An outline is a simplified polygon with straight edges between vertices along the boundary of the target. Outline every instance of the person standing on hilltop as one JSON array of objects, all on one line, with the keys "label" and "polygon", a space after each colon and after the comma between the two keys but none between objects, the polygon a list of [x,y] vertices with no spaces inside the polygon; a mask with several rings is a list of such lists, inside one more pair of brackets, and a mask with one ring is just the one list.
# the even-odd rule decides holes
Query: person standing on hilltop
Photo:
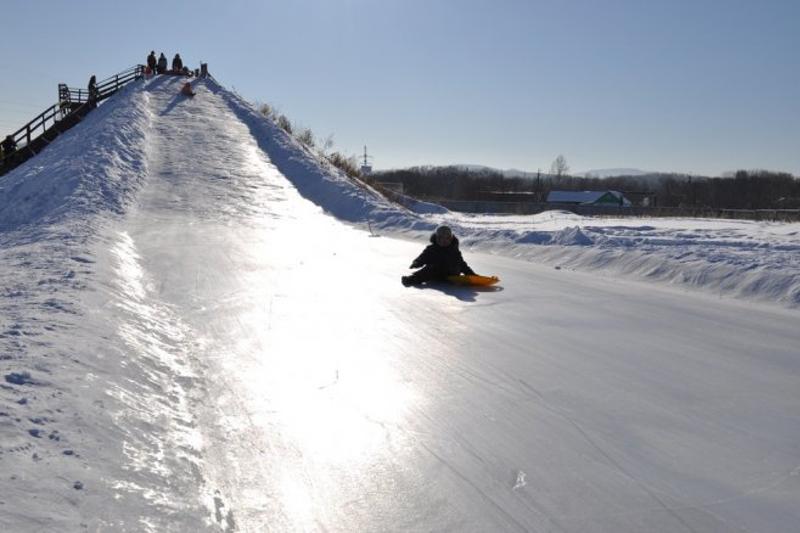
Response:
[{"label": "person standing on hilltop", "polygon": [[98,92],[96,82],[96,76],[92,75],[89,81],[87,86],[88,96],[88,102],[92,107],[96,106],[97,101],[98,97]]},{"label": "person standing on hilltop", "polygon": [[183,63],[180,54],[176,53],[172,61],[172,71],[175,73],[181,73],[181,72],[183,68]]},{"label": "person standing on hilltop", "polygon": [[159,57],[157,64],[157,73],[159,74],[163,74],[166,72],[167,68],[167,59],[163,52],[162,52]]},{"label": "person standing on hilltop", "polygon": [[152,50],[149,55],[147,57],[147,66],[150,70],[151,75],[156,73],[157,61],[154,50],[153,52]]}]

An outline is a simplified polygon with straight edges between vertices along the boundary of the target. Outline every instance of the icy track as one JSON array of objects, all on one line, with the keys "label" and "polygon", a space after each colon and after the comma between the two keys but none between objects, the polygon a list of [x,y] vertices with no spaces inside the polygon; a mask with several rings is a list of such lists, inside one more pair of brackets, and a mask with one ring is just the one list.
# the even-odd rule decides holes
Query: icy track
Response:
[{"label": "icy track", "polygon": [[[302,148],[215,81],[196,81],[193,101],[177,96],[182,80],[162,77],[127,88],[41,154],[0,181],[0,531],[278,531],[787,532],[800,524],[800,323],[792,302],[797,226],[677,222],[664,230],[657,221],[607,223],[556,213],[524,220],[456,216],[431,206],[415,205],[425,216],[397,208],[321,166]],[[673,239],[684,224],[704,235],[741,233],[760,242],[750,259],[717,257],[732,271],[756,257],[780,293],[770,304],[719,296],[723,290],[690,292],[691,282],[673,287],[573,269],[619,254],[617,264],[631,264],[621,248],[645,262],[648,234]],[[482,291],[442,286],[404,289],[398,279],[439,221],[451,222],[468,246],[464,255],[476,271],[502,277],[499,289]],[[599,237],[629,240],[622,248],[598,245]],[[698,265],[710,246],[691,256]]]}]

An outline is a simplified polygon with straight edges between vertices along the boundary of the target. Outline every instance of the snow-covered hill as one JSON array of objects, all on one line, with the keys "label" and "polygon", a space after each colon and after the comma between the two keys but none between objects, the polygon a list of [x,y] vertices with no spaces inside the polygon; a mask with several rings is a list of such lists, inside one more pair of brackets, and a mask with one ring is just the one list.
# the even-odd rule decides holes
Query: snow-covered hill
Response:
[{"label": "snow-covered hill", "polygon": [[[799,225],[724,221],[592,219],[555,211],[532,217],[462,216],[418,202],[399,207],[321,163],[298,143],[213,79],[194,81],[195,99],[179,96],[181,78],[157,77],[128,87],[30,161],[0,180],[0,531],[390,531],[790,531],[800,519],[800,418],[796,412],[800,382],[800,334],[797,330]],[[440,222],[453,226],[474,269],[502,277],[501,286],[487,292],[446,286],[406,290],[398,280]]]}]

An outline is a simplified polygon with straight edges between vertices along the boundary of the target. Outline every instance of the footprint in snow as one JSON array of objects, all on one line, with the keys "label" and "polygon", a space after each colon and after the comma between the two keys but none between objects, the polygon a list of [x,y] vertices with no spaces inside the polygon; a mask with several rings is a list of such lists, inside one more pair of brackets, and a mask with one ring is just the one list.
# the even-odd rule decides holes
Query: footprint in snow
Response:
[{"label": "footprint in snow", "polygon": [[516,472],[514,484],[511,490],[519,490],[527,485],[526,479],[526,475],[524,471],[520,470]]}]

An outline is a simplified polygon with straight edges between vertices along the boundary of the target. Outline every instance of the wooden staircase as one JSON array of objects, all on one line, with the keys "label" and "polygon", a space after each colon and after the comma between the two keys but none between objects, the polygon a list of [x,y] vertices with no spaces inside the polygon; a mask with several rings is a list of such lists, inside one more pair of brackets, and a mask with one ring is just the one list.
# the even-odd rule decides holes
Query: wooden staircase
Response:
[{"label": "wooden staircase", "polygon": [[[94,101],[90,101],[88,88],[79,89],[71,88],[64,84],[58,85],[59,101],[45,110],[19,129],[10,135],[17,149],[9,153],[3,151],[0,160],[0,177],[37,154],[61,134],[77,124],[102,101],[110,97],[126,85],[144,77],[145,66],[137,65],[96,83],[96,97]],[[4,141],[6,137],[1,137],[0,142]]]}]

